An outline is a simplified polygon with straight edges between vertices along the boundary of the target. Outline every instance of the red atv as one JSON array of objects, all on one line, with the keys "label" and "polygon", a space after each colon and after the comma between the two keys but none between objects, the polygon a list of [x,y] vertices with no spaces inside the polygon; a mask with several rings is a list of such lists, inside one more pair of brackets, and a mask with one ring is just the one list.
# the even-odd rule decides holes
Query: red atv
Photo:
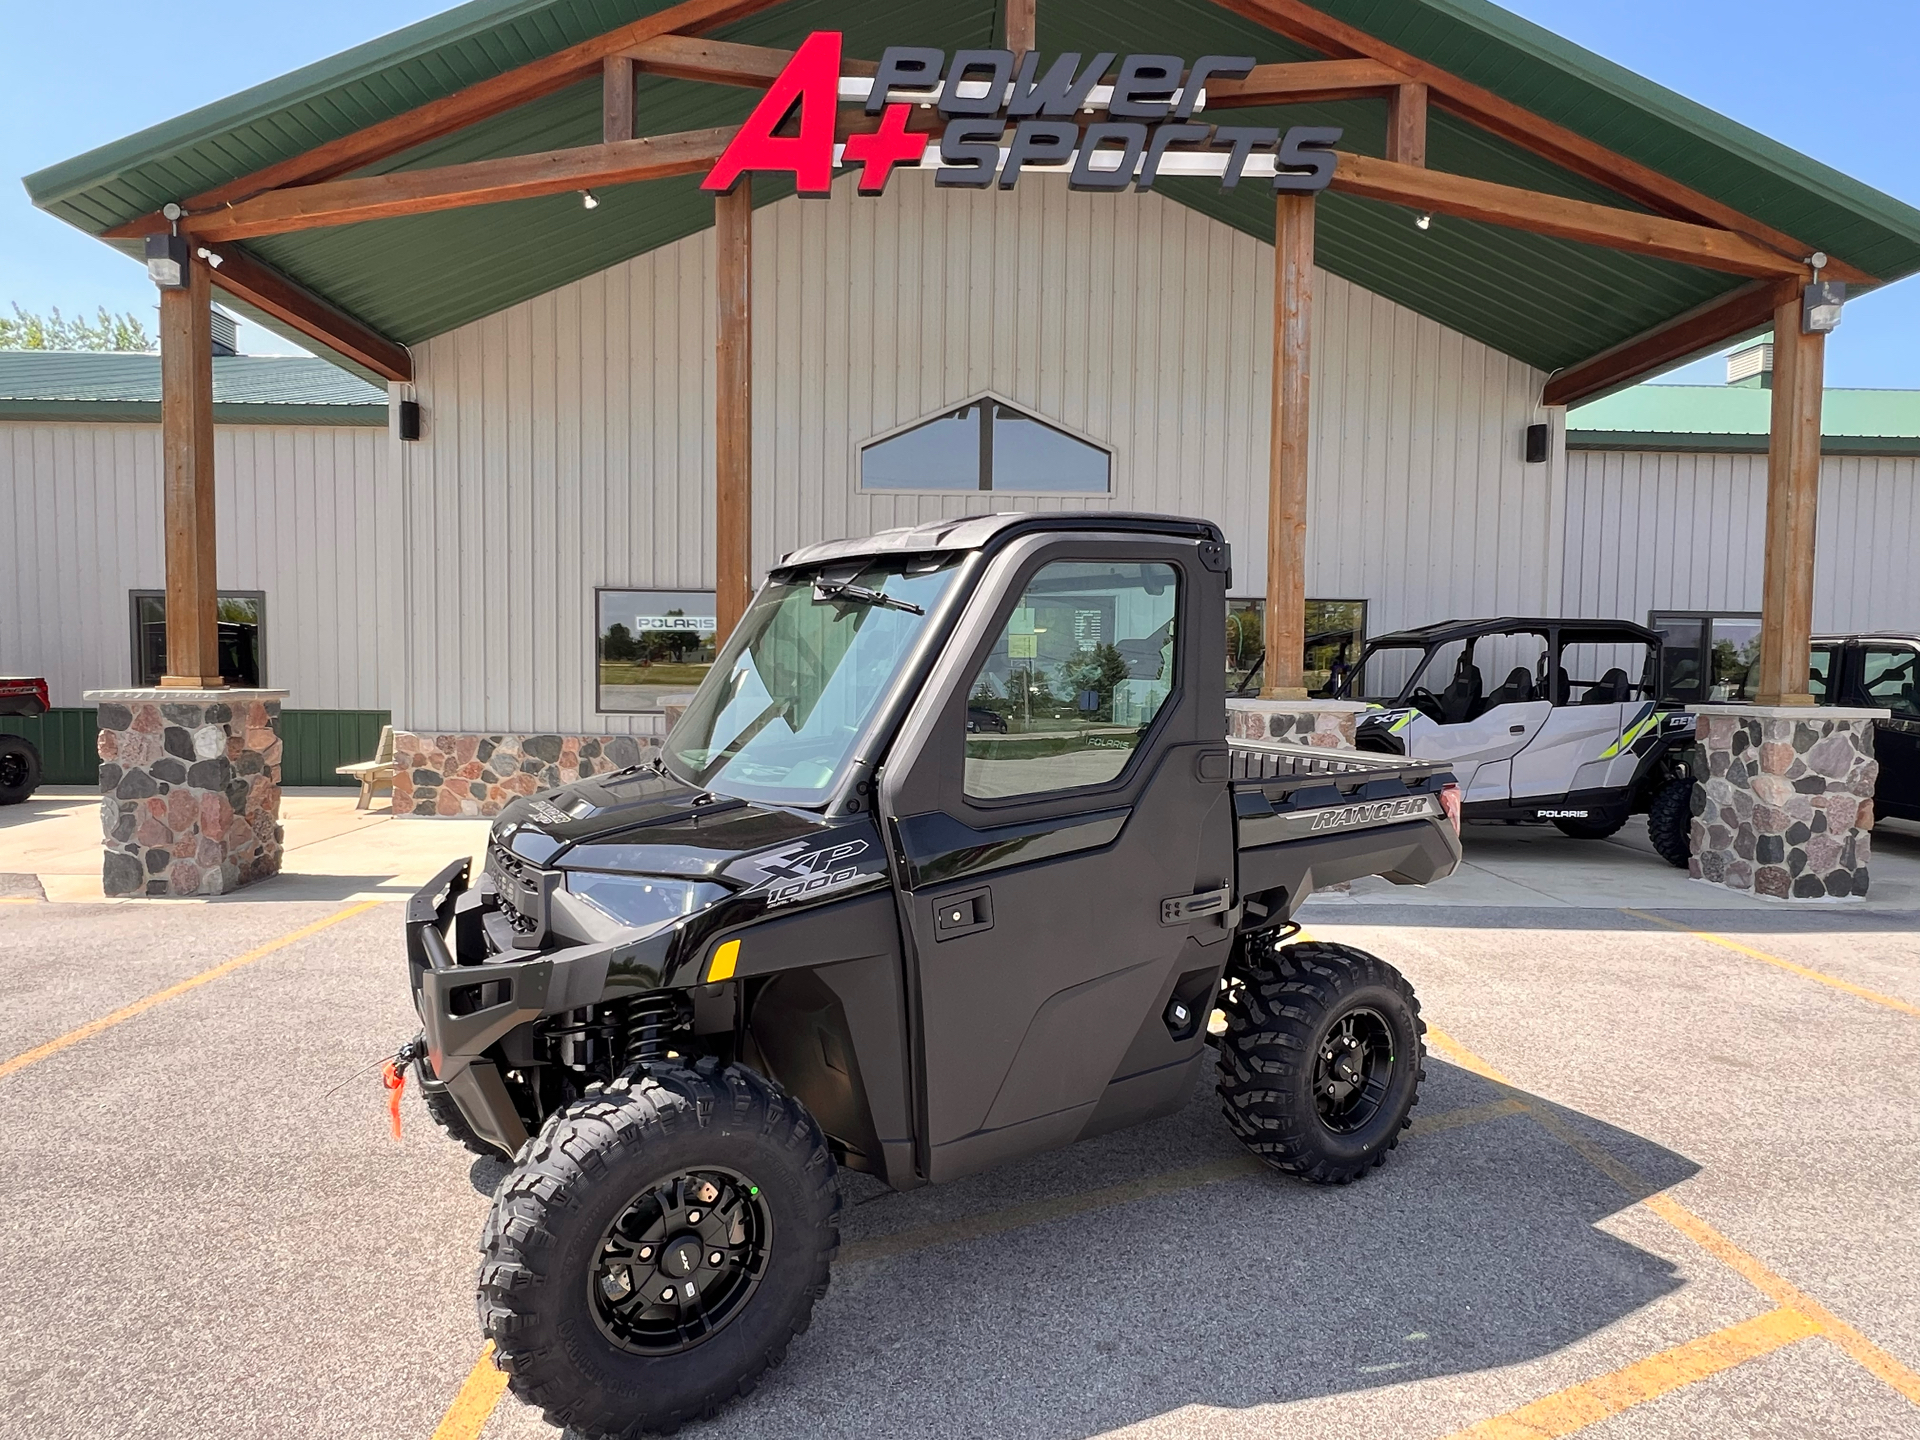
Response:
[{"label": "red atv", "polygon": [[[38,749],[24,737],[12,734],[0,734],[0,804],[16,804],[28,800],[40,782],[42,766]],[[38,678],[0,678],[0,716],[37,716],[49,710],[49,693],[46,680]]]}]

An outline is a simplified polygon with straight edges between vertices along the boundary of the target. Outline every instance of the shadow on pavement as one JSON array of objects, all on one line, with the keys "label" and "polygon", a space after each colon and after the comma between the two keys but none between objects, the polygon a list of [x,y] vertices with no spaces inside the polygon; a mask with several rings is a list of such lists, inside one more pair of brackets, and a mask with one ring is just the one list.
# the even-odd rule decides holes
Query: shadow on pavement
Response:
[{"label": "shadow on pavement", "polygon": [[[1180,1115],[943,1186],[896,1194],[867,1177],[843,1172],[842,1257],[809,1331],[756,1393],[684,1434],[741,1437],[1014,1435],[1076,1440],[1192,1406],[1234,1409],[1330,1396],[1529,1361],[1596,1333],[1681,1287],[1673,1265],[1599,1228],[1632,1198],[1520,1112],[1486,1117],[1502,1093],[1480,1078],[1430,1057],[1417,1128],[1384,1167],[1349,1187],[1316,1187],[1249,1166],[1218,1112],[1210,1077]],[[1561,1109],[1561,1120],[1661,1188],[1696,1173],[1694,1163],[1640,1137]],[[1053,1218],[979,1236],[996,1211],[1054,1201]],[[490,1194],[501,1168],[481,1160],[471,1168],[475,1189]]]},{"label": "shadow on pavement", "polygon": [[[1309,930],[1317,925],[1423,929],[1434,928],[1487,930],[1658,933],[1664,929],[1620,907],[1539,907],[1397,904],[1309,901],[1299,917]],[[1842,902],[1781,902],[1763,907],[1732,909],[1692,909],[1637,904],[1630,909],[1692,929],[1734,935],[1906,932],[1920,927],[1920,911],[1867,910]]]}]

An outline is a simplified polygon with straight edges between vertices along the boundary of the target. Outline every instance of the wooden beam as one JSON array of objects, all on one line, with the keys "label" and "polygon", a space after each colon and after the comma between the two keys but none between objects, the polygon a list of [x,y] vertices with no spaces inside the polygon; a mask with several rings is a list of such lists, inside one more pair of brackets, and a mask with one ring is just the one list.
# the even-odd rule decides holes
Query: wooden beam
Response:
[{"label": "wooden beam", "polygon": [[715,195],[716,355],[715,519],[716,527],[716,644],[723,644],[751,601],[752,472],[751,177],[747,177],[730,193]]},{"label": "wooden beam", "polygon": [[1401,73],[1377,61],[1363,58],[1258,65],[1247,77],[1237,80],[1209,79],[1205,86],[1207,111],[1256,105],[1287,104],[1390,94],[1406,83]]},{"label": "wooden beam", "polygon": [[1825,335],[1801,333],[1801,301],[1797,294],[1780,303],[1774,318],[1774,371],[1771,407],[1761,633],[1757,703],[1764,706],[1811,706],[1809,664],[1812,621],[1817,497],[1820,473]]},{"label": "wooden beam", "polygon": [[189,262],[189,286],[160,291],[166,610],[166,665],[159,685],[168,688],[214,688],[223,685],[218,663],[212,388],[211,285],[207,265],[196,258]]},{"label": "wooden beam", "polygon": [[712,166],[738,127],[729,126],[648,138],[315,184],[270,192],[216,213],[190,219],[187,227],[204,242],[211,243],[501,202],[699,172]]},{"label": "wooden beam", "polygon": [[[703,82],[765,89],[782,72],[793,56],[790,50],[681,35],[664,35],[624,51],[624,56],[648,73]],[[850,76],[871,76],[877,73],[877,62],[843,57],[840,73]]]},{"label": "wooden beam", "polygon": [[1544,389],[1542,403],[1549,406],[1568,406],[1618,390],[1647,376],[1691,360],[1767,327],[1782,296],[1799,293],[1796,281],[1755,281],[1553,375]]},{"label": "wooden beam", "polygon": [[1265,652],[1262,699],[1304,700],[1305,580],[1310,403],[1313,266],[1316,208],[1312,194],[1282,193],[1276,197],[1276,223],[1267,574],[1264,626]]},{"label": "wooden beam", "polygon": [[[1335,58],[1369,57],[1392,67],[1406,80],[1428,85],[1433,103],[1572,172],[1598,182],[1659,214],[1736,231],[1790,259],[1804,260],[1815,248],[1661,173],[1555,123],[1298,0],[1214,0],[1217,5]],[[1826,277],[1854,284],[1876,283],[1875,278],[1842,260],[1831,259]]]},{"label": "wooden beam", "polygon": [[1036,0],[1005,0],[1006,39],[1005,46],[1015,58],[1016,65],[1023,54],[1036,48]]},{"label": "wooden beam", "polygon": [[1424,167],[1426,163],[1427,133],[1428,87],[1423,84],[1413,83],[1400,85],[1389,96],[1386,159],[1401,164]]},{"label": "wooden beam", "polygon": [[1340,152],[1332,189],[1434,213],[1451,215],[1720,271],[1762,278],[1803,274],[1805,268],[1745,236],[1733,232],[1502,185],[1425,168]]},{"label": "wooden beam", "polygon": [[213,248],[223,262],[213,271],[212,280],[219,288],[277,318],[322,345],[353,360],[389,380],[412,381],[414,368],[407,349],[303,288],[238,245],[227,244]]},{"label": "wooden beam", "polygon": [[631,59],[623,55],[608,56],[603,63],[603,141],[609,144],[635,138],[635,66]]},{"label": "wooden beam", "polygon": [[[190,214],[215,209],[271,190],[330,179],[373,164],[597,75],[605,58],[667,33],[705,31],[769,8],[781,0],[683,0],[653,14],[306,151],[196,195],[183,202]],[[156,213],[106,231],[104,238],[130,238],[163,228],[166,222]]]}]

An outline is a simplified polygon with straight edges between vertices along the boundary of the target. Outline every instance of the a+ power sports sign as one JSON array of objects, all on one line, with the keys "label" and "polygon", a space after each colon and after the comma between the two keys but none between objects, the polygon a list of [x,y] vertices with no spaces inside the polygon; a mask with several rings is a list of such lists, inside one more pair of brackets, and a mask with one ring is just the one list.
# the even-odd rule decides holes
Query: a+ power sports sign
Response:
[{"label": "a+ power sports sign", "polygon": [[[1252,57],[1205,55],[1188,67],[1181,56],[1142,54],[1125,55],[1111,84],[1101,83],[1117,56],[1061,53],[1042,71],[1038,51],[1016,58],[1008,50],[943,50],[919,47],[888,47],[872,78],[841,75],[842,34],[823,30],[807,37],[702,182],[707,191],[728,192],[749,172],[790,173],[801,195],[825,196],[836,165],[860,165],[859,193],[881,195],[895,167],[933,168],[938,186],[1012,189],[1025,169],[1067,174],[1071,188],[1085,190],[1149,189],[1161,174],[1215,176],[1230,190],[1244,177],[1270,179],[1275,191],[1310,192],[1325,189],[1335,173],[1337,128],[1212,125],[1198,121],[1208,79],[1244,79],[1256,65]],[[861,104],[878,128],[838,134],[840,105]]]}]

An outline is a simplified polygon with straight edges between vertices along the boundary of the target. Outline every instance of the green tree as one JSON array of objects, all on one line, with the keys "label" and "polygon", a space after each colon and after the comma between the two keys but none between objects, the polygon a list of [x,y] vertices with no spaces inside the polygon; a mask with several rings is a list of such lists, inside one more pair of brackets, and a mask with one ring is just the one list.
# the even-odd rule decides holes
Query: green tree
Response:
[{"label": "green tree", "polygon": [[132,312],[114,314],[99,306],[94,322],[78,317],[69,321],[56,306],[45,315],[26,311],[15,301],[11,318],[0,316],[0,350],[123,352],[152,353],[158,348],[139,317]]},{"label": "green tree", "polygon": [[1077,709],[1078,698],[1083,692],[1092,691],[1098,695],[1098,708],[1090,718],[1111,719],[1114,693],[1119,684],[1130,677],[1131,671],[1126,660],[1113,644],[1103,643],[1093,647],[1079,650],[1059,666],[1059,677],[1063,691],[1072,699],[1068,702]]},{"label": "green tree", "polygon": [[631,662],[640,658],[639,646],[631,632],[624,624],[616,622],[608,628],[601,642],[601,660],[613,662]]}]

